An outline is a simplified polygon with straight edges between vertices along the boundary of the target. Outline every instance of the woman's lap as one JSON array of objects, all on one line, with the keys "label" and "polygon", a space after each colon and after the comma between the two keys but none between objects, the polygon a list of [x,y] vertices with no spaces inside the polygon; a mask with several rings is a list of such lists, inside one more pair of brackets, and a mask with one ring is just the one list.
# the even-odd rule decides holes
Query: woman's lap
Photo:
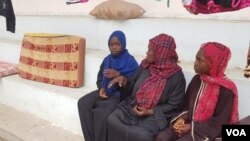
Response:
[{"label": "woman's lap", "polygon": [[[128,113],[126,113],[122,110],[119,108],[118,108],[114,110],[114,112],[109,115],[108,122],[109,141],[114,141],[120,139],[125,139],[129,141],[153,141],[154,135],[157,131],[156,130],[160,127],[156,127],[156,125],[153,125],[153,121],[152,123],[147,120],[143,120],[139,122],[140,119],[136,118],[132,118],[134,117]],[[152,126],[157,128],[157,129],[153,129]]]},{"label": "woman's lap", "polygon": [[177,137],[174,132],[171,128],[167,128],[159,132],[155,139],[155,141],[174,141],[178,138]]}]

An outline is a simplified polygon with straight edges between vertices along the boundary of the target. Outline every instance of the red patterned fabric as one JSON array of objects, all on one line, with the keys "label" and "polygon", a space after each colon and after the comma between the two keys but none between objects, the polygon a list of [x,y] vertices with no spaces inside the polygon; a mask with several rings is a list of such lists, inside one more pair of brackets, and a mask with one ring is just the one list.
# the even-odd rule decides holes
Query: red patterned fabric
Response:
[{"label": "red patterned fabric", "polygon": [[202,81],[204,81],[207,85],[202,93],[197,105],[196,110],[195,110],[193,119],[196,121],[204,121],[208,119],[213,115],[216,104],[217,103],[219,94],[220,86],[222,86],[232,91],[234,95],[233,105],[232,110],[230,122],[234,123],[238,122],[239,118],[238,107],[238,94],[236,85],[230,80],[226,77],[224,73],[231,55],[230,49],[227,47],[219,43],[215,42],[209,42],[202,45],[201,48],[202,49],[205,56],[209,61],[210,71],[209,70],[210,75],[201,74],[200,76]]},{"label": "red patterned fabric", "polygon": [[146,108],[153,108],[158,102],[164,89],[166,83],[168,78],[170,77],[178,71],[182,70],[181,69],[177,64],[178,58],[178,56],[175,50],[176,46],[174,38],[168,35],[164,34],[161,34],[149,40],[149,44],[150,48],[154,53],[154,62],[150,64],[149,64],[145,58],[142,62],[142,66],[145,68],[149,68],[149,69],[151,76],[145,80],[139,89],[136,94],[136,97],[138,105],[143,107]]},{"label": "red patterned fabric", "polygon": [[[250,0],[232,0],[231,7],[224,7],[220,5],[215,4],[214,0],[207,0],[209,1],[205,4],[201,2],[198,0],[190,0],[192,1],[188,3],[184,3],[184,7],[190,12],[194,14],[200,14],[198,13],[207,14],[216,13],[225,12],[234,11],[242,9],[250,6]],[[187,1],[189,0],[185,0]]]},{"label": "red patterned fabric", "polygon": [[18,65],[5,62],[0,61],[0,79],[2,77],[11,75],[19,73],[18,72]]},{"label": "red patterned fabric", "polygon": [[69,35],[44,34],[33,34],[35,35],[26,34],[23,40],[20,58],[19,67],[19,71],[20,71],[19,75],[23,78],[50,84],[68,87],[79,87],[83,85],[84,63],[85,43],[85,39],[81,37]]}]

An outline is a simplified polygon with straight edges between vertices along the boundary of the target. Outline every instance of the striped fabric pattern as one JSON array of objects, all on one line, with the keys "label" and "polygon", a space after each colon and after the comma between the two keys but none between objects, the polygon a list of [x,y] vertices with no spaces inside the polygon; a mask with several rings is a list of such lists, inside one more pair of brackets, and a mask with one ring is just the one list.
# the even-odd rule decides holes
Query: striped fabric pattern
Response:
[{"label": "striped fabric pattern", "polygon": [[45,34],[46,35],[38,34],[33,35],[31,34],[26,34],[23,40],[20,58],[19,67],[19,75],[23,78],[50,84],[68,87],[80,87],[83,85],[84,75],[83,77],[84,71],[85,43],[85,39],[81,37],[71,35],[67,35]]}]

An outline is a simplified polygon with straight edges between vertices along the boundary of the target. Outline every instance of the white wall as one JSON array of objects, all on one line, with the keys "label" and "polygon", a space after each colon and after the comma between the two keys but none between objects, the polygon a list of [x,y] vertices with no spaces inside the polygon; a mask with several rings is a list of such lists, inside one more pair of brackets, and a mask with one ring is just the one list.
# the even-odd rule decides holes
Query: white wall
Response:
[{"label": "white wall", "polygon": [[[127,0],[125,1],[135,3],[144,8],[146,12],[143,17],[166,17],[185,18],[212,19],[235,20],[250,20],[250,8],[246,8],[238,11],[222,13],[218,14],[202,15],[203,14],[197,15],[193,15],[188,12],[182,5],[182,0],[170,0],[170,7],[167,7],[167,0]],[[66,0],[12,0],[15,11],[17,15],[88,15],[89,11],[93,9],[97,5],[106,0],[90,0],[86,3],[66,5]]]},{"label": "white wall", "polygon": [[120,29],[126,33],[129,51],[130,51],[134,54],[145,55],[148,40],[157,34],[164,32],[171,35],[176,39],[177,49],[181,61],[193,61],[196,53],[201,43],[209,41],[216,41],[221,42],[229,46],[232,52],[232,58],[229,64],[229,67],[236,68],[244,68],[246,63],[246,52],[247,52],[250,40],[250,7],[234,12],[228,12],[217,14],[201,15],[193,15],[189,13],[184,9],[180,0],[170,0],[170,8],[167,7],[167,0],[163,0],[159,1],[155,0],[126,0],[130,2],[136,3],[145,9],[147,11],[142,18],[122,21],[108,20],[100,20],[88,15],[89,11],[105,0],[90,0],[86,3],[66,5],[66,0],[12,0],[17,19],[16,30],[15,34],[6,31],[5,21],[4,17],[0,16],[0,39],[9,39],[22,40],[23,34],[27,32],[43,32],[58,33],[73,34],[85,37],[87,40],[87,48],[106,49],[107,39],[113,30]]}]

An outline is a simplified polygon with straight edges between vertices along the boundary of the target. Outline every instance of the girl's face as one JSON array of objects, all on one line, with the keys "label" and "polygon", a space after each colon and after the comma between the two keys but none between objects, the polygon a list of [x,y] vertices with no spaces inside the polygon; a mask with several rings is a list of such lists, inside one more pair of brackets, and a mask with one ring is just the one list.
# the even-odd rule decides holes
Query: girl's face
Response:
[{"label": "girl's face", "polygon": [[194,63],[194,68],[195,72],[201,74],[205,74],[209,75],[209,72],[210,68],[208,64],[208,60],[206,59],[202,50],[201,48],[197,53],[195,62]]},{"label": "girl's face", "polygon": [[115,56],[120,54],[122,50],[122,47],[120,42],[118,38],[114,36],[114,38],[113,36],[110,40],[109,47],[109,49],[112,55],[116,55]]},{"label": "girl's face", "polygon": [[154,59],[154,53],[151,49],[149,45],[148,46],[148,51],[146,53],[147,56],[146,57],[148,63],[153,63]]}]

